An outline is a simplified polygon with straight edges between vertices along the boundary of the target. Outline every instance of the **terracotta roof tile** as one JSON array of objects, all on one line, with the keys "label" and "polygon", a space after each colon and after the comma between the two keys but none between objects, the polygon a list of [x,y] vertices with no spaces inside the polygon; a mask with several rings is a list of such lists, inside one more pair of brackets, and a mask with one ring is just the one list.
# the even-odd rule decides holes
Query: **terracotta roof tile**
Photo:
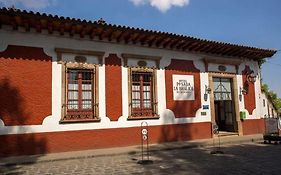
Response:
[{"label": "terracotta roof tile", "polygon": [[51,35],[53,31],[57,31],[62,35],[68,32],[70,37],[76,34],[80,34],[81,39],[82,38],[87,35],[92,39],[97,38],[101,40],[107,40],[111,42],[121,42],[145,45],[148,47],[153,47],[191,52],[205,53],[217,55],[246,58],[257,60],[273,56],[277,51],[273,49],[266,49],[221,42],[197,38],[194,37],[165,32],[149,30],[145,29],[106,23],[105,21],[101,22],[100,20],[96,21],[88,21],[79,19],[60,16],[30,11],[28,12],[25,10],[1,8],[0,11],[0,25],[12,25],[14,30],[18,30],[18,26],[24,27],[28,32],[30,28],[35,28],[37,32],[41,32],[43,29],[48,30]]}]

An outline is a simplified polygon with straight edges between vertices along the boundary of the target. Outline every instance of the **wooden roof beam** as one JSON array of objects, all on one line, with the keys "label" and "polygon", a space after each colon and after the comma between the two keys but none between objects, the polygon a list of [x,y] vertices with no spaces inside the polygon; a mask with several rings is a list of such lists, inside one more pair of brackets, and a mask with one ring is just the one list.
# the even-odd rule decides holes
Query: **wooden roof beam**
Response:
[{"label": "wooden roof beam", "polygon": [[222,53],[220,51],[224,49],[225,46],[217,45],[216,46],[214,50],[213,48],[213,53],[218,54]]},{"label": "wooden roof beam", "polygon": [[253,53],[249,51],[245,51],[247,52],[243,53],[243,57],[251,57],[251,56]]},{"label": "wooden roof beam", "polygon": [[207,46],[204,42],[204,44],[199,44],[198,46],[193,48],[193,51],[198,52],[199,51],[204,52],[204,49],[208,47]]},{"label": "wooden roof beam", "polygon": [[30,31],[30,25],[27,19],[25,19],[23,23],[23,25],[25,29],[25,31],[28,31],[26,32]]},{"label": "wooden roof beam", "polygon": [[130,42],[131,41],[135,44],[134,42],[136,39],[137,38],[142,34],[138,33],[134,33],[132,34],[131,34],[127,42]]},{"label": "wooden roof beam", "polygon": [[212,50],[213,49],[212,45],[208,44],[209,43],[204,43],[204,44],[199,47],[198,45],[198,47],[193,49],[195,52],[199,52],[197,51],[202,52],[208,53],[207,52],[208,50]]},{"label": "wooden roof beam", "polygon": [[59,31],[60,35],[64,35],[65,27],[65,26],[62,22],[59,27]]},{"label": "wooden roof beam", "polygon": [[241,49],[238,47],[236,47],[234,48],[228,52],[228,55],[232,55],[238,52],[240,52]]},{"label": "wooden roof beam", "polygon": [[99,35],[99,39],[102,40],[107,37],[109,36],[112,31],[111,29],[103,29]]},{"label": "wooden roof beam", "polygon": [[184,45],[186,44],[186,40],[182,39],[181,38],[181,42],[180,40],[177,45],[174,46],[178,49],[179,49]]},{"label": "wooden roof beam", "polygon": [[114,30],[112,29],[110,29],[110,31],[107,35],[108,41],[112,41]]},{"label": "wooden roof beam", "polygon": [[124,36],[124,40],[126,44],[130,42],[131,40],[132,42],[132,37],[133,37],[135,33],[131,32],[130,31],[128,35]]},{"label": "wooden roof beam", "polygon": [[80,32],[80,38],[84,38],[87,32],[87,28],[86,27],[82,27],[81,31]]},{"label": "wooden roof beam", "polygon": [[224,51],[223,49],[221,53],[224,55],[225,54],[233,48],[231,47],[226,47],[225,49],[224,47]]},{"label": "wooden roof beam", "polygon": [[101,39],[100,36],[103,31],[103,27],[100,27],[98,26],[95,31],[95,36],[96,36],[100,39]]},{"label": "wooden roof beam", "polygon": [[113,39],[117,39],[122,33],[122,31],[118,30],[114,30],[112,33],[111,37],[112,41]]},{"label": "wooden roof beam", "polygon": [[11,17],[9,21],[10,21],[11,27],[12,25],[13,30],[18,30],[18,25],[15,19],[16,18]]},{"label": "wooden roof beam", "polygon": [[153,43],[155,40],[157,36],[153,35],[150,37],[149,38],[147,42],[149,47],[150,47],[154,44]]},{"label": "wooden roof beam", "polygon": [[136,38],[133,40],[131,41],[135,44],[144,40],[147,36],[147,34],[145,33],[140,34],[137,38]]},{"label": "wooden roof beam", "polygon": [[192,47],[193,49],[193,47],[198,45],[198,43],[199,42],[195,41],[190,44],[186,46],[185,47],[185,51],[187,48],[190,52]]},{"label": "wooden roof beam", "polygon": [[183,52],[185,50],[191,45],[195,42],[194,41],[190,41],[190,39],[187,43],[182,46],[182,47]]},{"label": "wooden roof beam", "polygon": [[142,46],[143,45],[144,45],[146,40],[151,36],[148,34],[146,34],[140,41]]},{"label": "wooden roof beam", "polygon": [[142,39],[141,44],[144,45],[149,43],[149,41],[154,40],[152,39],[156,36],[152,35],[148,35],[148,36]]},{"label": "wooden roof beam", "polygon": [[96,27],[92,27],[90,30],[89,34],[91,39],[95,39],[94,38],[96,34]]},{"label": "wooden roof beam", "polygon": [[170,38],[167,38],[162,44],[162,45],[164,48],[174,39]]},{"label": "wooden roof beam", "polygon": [[235,57],[237,56],[238,57],[243,57],[244,54],[248,52],[249,51],[242,51],[240,50],[238,51],[231,55]]},{"label": "wooden roof beam", "polygon": [[121,42],[124,38],[130,34],[128,31],[122,31],[122,33],[120,34],[121,35],[116,38],[117,42]]},{"label": "wooden roof beam", "polygon": [[169,47],[172,49],[178,44],[181,39],[175,39],[174,41],[169,44]]},{"label": "wooden roof beam", "polygon": [[189,47],[190,52],[191,51],[196,51],[194,50],[200,48],[201,51],[202,45],[201,43],[196,41],[196,42]]},{"label": "wooden roof beam", "polygon": [[157,39],[156,38],[155,44],[158,48],[165,39],[165,36],[162,36],[160,37]]},{"label": "wooden roof beam", "polygon": [[37,21],[35,25],[36,31],[36,32],[41,33],[42,32],[42,28],[41,23],[40,21]]},{"label": "wooden roof beam", "polygon": [[48,33],[51,34],[53,33],[53,23],[52,22],[48,22],[47,27]]},{"label": "wooden roof beam", "polygon": [[73,24],[70,29],[69,35],[71,36],[75,36],[74,35],[76,31],[76,25]]}]

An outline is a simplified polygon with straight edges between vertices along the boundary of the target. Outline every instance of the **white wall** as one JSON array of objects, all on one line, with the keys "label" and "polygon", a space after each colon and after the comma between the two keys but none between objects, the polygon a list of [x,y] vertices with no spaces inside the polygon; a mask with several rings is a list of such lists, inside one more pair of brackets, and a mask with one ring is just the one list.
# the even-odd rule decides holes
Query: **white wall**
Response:
[{"label": "white wall", "polygon": [[[277,112],[273,106],[273,105],[266,95],[264,95],[266,94],[262,92],[261,95],[261,103],[262,103],[261,107],[262,115],[264,118],[271,117],[277,117]],[[273,114],[272,112],[273,109]]]}]

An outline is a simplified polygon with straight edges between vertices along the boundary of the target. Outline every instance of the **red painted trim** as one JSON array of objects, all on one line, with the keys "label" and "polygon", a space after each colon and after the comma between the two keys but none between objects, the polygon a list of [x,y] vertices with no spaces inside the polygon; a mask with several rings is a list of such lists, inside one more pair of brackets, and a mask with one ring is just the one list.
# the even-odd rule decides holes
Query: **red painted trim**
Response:
[{"label": "red painted trim", "polygon": [[[48,153],[72,151],[92,149],[137,145],[141,144],[141,131],[140,127],[133,127],[129,128],[101,129],[77,131],[54,132],[42,133],[11,135],[4,135],[0,136],[0,157],[16,155],[41,154]],[[180,124],[156,126],[149,126],[148,130],[149,136],[149,144],[174,141],[181,141],[195,139],[200,139],[211,138],[211,123],[206,122],[202,123]]]},{"label": "red painted trim", "polygon": [[52,59],[44,53],[42,48],[19,46],[11,46],[9,45],[6,50],[0,53],[0,116],[1,118],[7,126],[20,125],[41,125],[45,117],[51,115],[52,109]]},{"label": "red painted trim", "polygon": [[1,52],[0,51],[0,56],[1,58],[20,59],[25,59],[32,60],[30,59],[45,61],[52,61],[52,57],[46,55],[43,49],[44,48],[36,47],[21,46],[15,45],[8,45],[8,46],[5,51]]},{"label": "red painted trim", "polygon": [[109,55],[105,60],[105,76],[106,96],[106,116],[110,118],[111,121],[117,121],[118,119],[122,114],[122,80],[121,63],[121,59],[116,56],[118,55],[114,54],[109,54]]},{"label": "red painted trim", "polygon": [[[173,111],[176,118],[185,117],[195,117],[196,112],[200,107],[201,109],[201,99],[200,78],[200,70],[199,70],[194,66],[193,61],[189,60],[182,60],[172,59],[170,65],[166,68],[165,72],[166,92],[166,100],[167,108]],[[194,84],[195,100],[191,101],[174,101],[173,98],[173,83],[172,76],[173,74],[180,75],[193,75],[194,77]]]},{"label": "red painted trim", "polygon": [[260,134],[264,133],[265,131],[265,124],[264,119],[251,119],[247,120],[244,120],[242,123],[243,131],[243,135]]},{"label": "red painted trim", "polygon": [[248,90],[247,94],[244,95],[244,104],[245,108],[249,113],[251,115],[253,111],[256,107],[255,96],[255,87],[254,83],[248,82],[247,81],[247,73],[251,71],[250,67],[247,65],[246,65],[244,70],[242,72],[243,86],[244,90],[248,85]]}]

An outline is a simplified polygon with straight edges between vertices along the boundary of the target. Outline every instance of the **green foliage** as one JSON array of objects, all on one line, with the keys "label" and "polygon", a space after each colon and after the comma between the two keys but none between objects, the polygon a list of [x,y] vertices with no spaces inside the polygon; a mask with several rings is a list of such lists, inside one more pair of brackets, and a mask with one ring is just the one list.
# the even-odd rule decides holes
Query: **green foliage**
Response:
[{"label": "green foliage", "polygon": [[264,59],[259,59],[258,62],[259,68],[261,68],[262,64],[266,62],[267,61],[263,58]]},{"label": "green foliage", "polygon": [[261,90],[270,98],[274,106],[277,110],[278,111],[280,112],[281,110],[281,98],[278,98],[277,94],[273,91],[269,90],[269,88],[267,84],[262,84]]}]

